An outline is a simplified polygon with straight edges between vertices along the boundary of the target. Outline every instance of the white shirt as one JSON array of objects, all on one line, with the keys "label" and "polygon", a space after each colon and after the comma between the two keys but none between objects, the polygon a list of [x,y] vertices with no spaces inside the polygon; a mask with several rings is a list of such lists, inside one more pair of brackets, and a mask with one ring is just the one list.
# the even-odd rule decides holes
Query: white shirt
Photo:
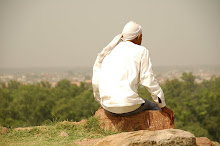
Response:
[{"label": "white shirt", "polygon": [[[138,108],[144,101],[138,94],[137,89],[139,84],[141,84],[147,88],[151,95],[154,101],[161,107],[167,106],[166,105],[163,92],[153,75],[152,66],[149,55],[149,51],[144,47],[133,43],[129,41],[123,41],[118,44],[111,52],[108,56],[106,56],[102,63],[99,63],[97,58],[93,68],[93,80],[92,78],[94,96],[97,101],[107,110],[114,113],[124,113],[132,111]],[[158,97],[160,98],[161,102],[159,102]]]}]

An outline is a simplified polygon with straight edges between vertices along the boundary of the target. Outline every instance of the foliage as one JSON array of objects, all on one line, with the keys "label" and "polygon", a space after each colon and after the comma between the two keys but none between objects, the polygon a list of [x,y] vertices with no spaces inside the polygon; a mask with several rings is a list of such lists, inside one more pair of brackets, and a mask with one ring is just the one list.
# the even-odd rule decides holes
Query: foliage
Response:
[{"label": "foliage", "polygon": [[51,88],[50,82],[41,82],[36,85],[22,85],[18,82],[14,81],[9,82],[8,88],[4,87],[0,89],[0,125],[8,127],[29,126],[41,125],[50,121],[55,121],[69,120],[80,121],[81,119],[85,119],[93,115],[96,110],[98,109],[99,105],[94,99],[91,85],[89,85],[82,83],[79,87],[73,84],[71,84],[69,80],[63,80],[59,81],[55,88]]},{"label": "foliage", "polygon": [[[175,114],[175,128],[186,130],[192,132],[195,136],[200,137],[207,137],[213,140],[220,141],[220,105],[219,107],[220,99],[220,77],[213,76],[209,81],[205,80],[199,84],[195,82],[196,77],[191,74],[193,73],[183,73],[181,78],[179,81],[178,79],[168,80],[163,84],[161,86],[164,92],[166,98],[166,102],[167,106],[173,110]],[[152,100],[150,95],[143,87],[139,87],[139,92],[140,96],[150,100]]]},{"label": "foliage", "polygon": [[[99,104],[94,99],[91,85],[83,83],[79,86],[73,84],[68,80],[63,79],[53,89],[49,82],[41,82],[35,85],[23,85],[15,81],[9,81],[8,87],[0,86],[0,125],[7,127],[36,126],[37,125],[48,124],[65,120],[75,121],[79,121],[82,119],[86,119],[92,116],[98,108]],[[213,76],[209,81],[205,80],[199,84],[195,82],[196,77],[191,73],[183,73],[181,79],[168,80],[163,84],[161,86],[164,92],[166,99],[166,103],[168,107],[174,110],[175,114],[175,127],[192,132],[196,136],[204,136],[209,138],[212,140],[220,141],[220,105],[219,107],[220,99],[220,77]],[[95,124],[97,119],[90,118],[88,124],[83,127],[86,130],[93,129],[103,135],[102,130]],[[152,100],[151,96],[147,90],[141,85],[138,90],[140,96],[147,99]],[[73,129],[75,127],[68,127]]]}]

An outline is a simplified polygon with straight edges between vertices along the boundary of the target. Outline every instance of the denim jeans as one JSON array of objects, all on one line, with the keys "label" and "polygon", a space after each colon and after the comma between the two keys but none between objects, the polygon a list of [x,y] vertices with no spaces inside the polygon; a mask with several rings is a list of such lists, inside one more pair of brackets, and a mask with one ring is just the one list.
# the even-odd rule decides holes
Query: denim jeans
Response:
[{"label": "denim jeans", "polygon": [[150,110],[161,110],[160,108],[156,103],[146,99],[142,99],[146,102],[144,103],[137,109],[133,111],[126,113],[118,114],[110,112],[104,109],[106,113],[111,115],[114,116],[123,116],[123,117],[127,116],[131,116],[139,113],[143,111]]}]

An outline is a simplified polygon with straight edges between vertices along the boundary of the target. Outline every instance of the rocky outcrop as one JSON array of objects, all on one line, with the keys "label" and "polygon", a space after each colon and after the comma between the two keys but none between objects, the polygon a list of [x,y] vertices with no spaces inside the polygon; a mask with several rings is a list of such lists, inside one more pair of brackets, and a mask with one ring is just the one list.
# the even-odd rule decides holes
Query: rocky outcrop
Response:
[{"label": "rocky outcrop", "polygon": [[220,146],[220,143],[216,142],[218,141],[213,141],[211,142],[215,145],[213,146]]},{"label": "rocky outcrop", "polygon": [[144,130],[129,132],[124,132],[119,134],[111,135],[106,137],[94,144],[94,146],[135,146],[149,146],[147,145],[156,146],[165,146],[169,145],[182,146],[196,146],[196,139],[194,135],[189,132],[177,129],[163,129],[165,130],[160,130],[154,131]]},{"label": "rocky outcrop", "polygon": [[94,144],[101,140],[100,138],[96,139],[82,139],[84,140],[81,139],[77,141],[74,141],[74,143],[78,146],[93,146],[93,144]]},{"label": "rocky outcrop", "polygon": [[59,136],[69,137],[67,136],[69,136],[66,132],[62,131]]},{"label": "rocky outcrop", "polygon": [[95,115],[99,120],[100,125],[106,130],[121,131],[125,131],[144,130],[158,130],[174,128],[174,124],[171,124],[171,122],[168,114],[165,113],[161,111],[145,111],[135,115],[126,117],[114,116],[112,116],[106,113],[103,108],[100,107],[96,112]]},{"label": "rocky outcrop", "polygon": [[214,146],[214,145],[211,140],[206,137],[197,137],[196,140],[197,145],[200,146]]},{"label": "rocky outcrop", "polygon": [[9,130],[9,129],[5,127],[1,127],[0,125],[1,133],[2,134],[6,134]]},{"label": "rocky outcrop", "polygon": [[61,124],[65,124],[76,125],[81,125],[86,123],[88,121],[84,119],[80,120],[82,121],[77,122],[73,122],[65,121],[61,122]]}]

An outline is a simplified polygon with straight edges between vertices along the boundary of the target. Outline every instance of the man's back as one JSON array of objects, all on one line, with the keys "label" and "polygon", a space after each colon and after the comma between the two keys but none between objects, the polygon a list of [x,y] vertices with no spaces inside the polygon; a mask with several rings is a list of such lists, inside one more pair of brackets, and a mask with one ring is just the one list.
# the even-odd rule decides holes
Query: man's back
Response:
[{"label": "man's back", "polygon": [[[130,20],[124,27],[122,33],[115,36],[113,40],[99,53],[94,64],[93,69],[93,77],[92,81],[94,97],[106,111],[110,114],[124,116],[128,116],[136,114],[146,110],[162,110],[170,115],[172,122],[174,119],[174,115],[172,110],[166,107],[164,95],[162,90],[154,77],[152,69],[152,65],[150,60],[149,53],[147,49],[141,46],[142,40],[142,31],[141,26],[134,22]],[[150,93],[154,101],[154,102],[144,99],[138,96],[137,89],[139,84],[145,86]]]},{"label": "man's back", "polygon": [[137,93],[137,88],[139,83],[139,79],[141,63],[142,56],[146,53],[146,48],[143,47],[139,45],[137,45],[129,41],[124,41],[119,43],[109,55],[105,57],[104,61],[102,63],[102,67],[100,73],[100,87],[99,85],[100,96],[102,100],[104,106],[112,107],[131,106],[144,103],[144,101],[139,96]]}]

